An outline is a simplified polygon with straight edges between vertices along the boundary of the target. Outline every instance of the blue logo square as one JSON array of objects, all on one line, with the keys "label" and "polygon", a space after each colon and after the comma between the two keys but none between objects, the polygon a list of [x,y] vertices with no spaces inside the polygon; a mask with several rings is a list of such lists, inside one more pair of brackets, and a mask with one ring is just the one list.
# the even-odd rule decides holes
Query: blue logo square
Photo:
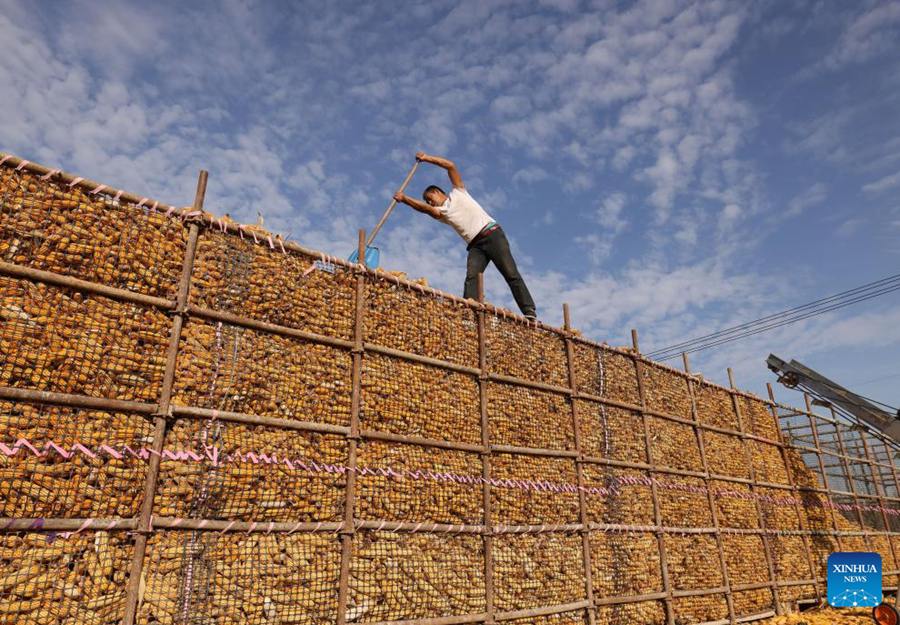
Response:
[{"label": "blue logo square", "polygon": [[882,562],[880,554],[869,552],[836,552],[829,555],[827,563],[827,587],[828,603],[833,607],[873,607],[882,603]]}]

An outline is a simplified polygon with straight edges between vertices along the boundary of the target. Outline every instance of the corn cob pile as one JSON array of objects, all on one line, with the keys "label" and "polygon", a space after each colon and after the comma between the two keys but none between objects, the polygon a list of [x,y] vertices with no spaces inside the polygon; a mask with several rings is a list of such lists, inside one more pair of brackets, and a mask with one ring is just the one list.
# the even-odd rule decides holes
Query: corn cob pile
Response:
[{"label": "corn cob pile", "polygon": [[535,328],[516,321],[511,321],[492,315],[487,315],[485,321],[487,360],[487,366],[490,372],[565,387],[569,387],[567,357],[563,339],[558,335],[548,330]]},{"label": "corn cob pile", "polygon": [[581,540],[578,535],[549,534],[531,535],[510,535],[494,537],[495,583],[495,605],[498,610],[503,611],[574,602],[584,598],[586,591],[584,576]]},{"label": "corn cob pile", "polygon": [[574,449],[574,428],[570,406],[565,397],[560,394],[518,387],[509,384],[488,384],[488,411],[490,416],[491,442],[497,444],[558,449]]},{"label": "corn cob pile", "polygon": [[[200,455],[201,461],[164,459],[161,464],[159,484],[154,502],[154,515],[248,521],[313,522],[342,520],[346,477],[338,473],[305,470],[300,463],[327,463],[331,465],[346,465],[347,447],[344,437],[219,422],[178,420],[167,433],[165,448],[172,451],[192,451]],[[268,464],[262,456],[274,461]]]},{"label": "corn cob pile", "polygon": [[184,256],[186,232],[179,222],[126,203],[117,206],[100,195],[90,196],[79,188],[41,180],[36,175],[3,167],[0,171],[0,260],[159,297],[174,298]]},{"label": "corn cob pile", "polygon": [[[475,535],[406,534],[372,531],[365,531],[354,537],[353,556],[350,567],[348,621],[361,621],[399,620],[412,617],[434,617],[484,612],[485,608],[482,537]],[[523,589],[515,591],[518,600],[523,600],[527,591]]]},{"label": "corn cob pile", "polygon": [[275,324],[344,339],[352,339],[355,290],[356,281],[353,273],[335,265],[333,273],[319,269],[314,259],[295,254],[284,254],[279,249],[273,250],[266,244],[255,244],[249,234],[243,239],[209,229],[199,238],[191,286],[193,304]]},{"label": "corn cob pile", "polygon": [[193,320],[184,325],[172,400],[177,404],[314,422],[348,425],[350,416],[350,354],[332,347],[298,339],[268,334],[240,327]]},{"label": "corn cob pile", "polygon": [[757,621],[757,625],[873,625],[872,608],[818,608],[818,609],[772,617],[767,619]]},{"label": "corn cob pile", "polygon": [[364,313],[365,340],[376,344],[471,367],[478,367],[478,337],[475,316],[472,310],[449,300],[422,296],[408,289],[382,278],[366,280],[366,307]]},{"label": "corn cob pile", "polygon": [[[360,445],[357,458],[358,466],[373,470],[375,474],[360,474],[357,480],[357,517],[366,519],[457,524],[482,524],[482,489],[480,484],[463,483],[441,478],[437,473],[478,478],[482,472],[481,458],[476,454],[452,450],[423,448],[418,446],[392,444],[376,441],[366,441]],[[426,467],[433,473],[416,479],[412,477],[396,478],[377,473],[379,470],[416,471]]]},{"label": "corn cob pile", "polygon": [[173,625],[188,622],[201,615],[210,622],[225,625],[241,625],[251,623],[273,623],[305,625],[323,625],[334,622],[340,561],[340,542],[332,535],[261,535],[223,535],[199,532],[170,532],[151,536],[140,591],[141,600],[137,622],[143,625]]},{"label": "corn cob pile", "polygon": [[84,532],[65,539],[48,540],[48,535],[41,533],[20,533],[0,535],[0,622],[4,625],[60,625],[64,623],[76,623],[88,625],[114,625],[120,621],[131,552],[130,540],[121,534],[102,532]]},{"label": "corn cob pile", "polygon": [[163,374],[168,333],[168,320],[162,312],[45,284],[0,277],[0,314],[3,330],[0,334],[0,385],[128,400],[156,401]]},{"label": "corn cob pile", "polygon": [[478,444],[482,443],[478,383],[472,376],[372,353],[363,360],[362,377],[362,408],[360,418],[361,428],[427,438]]},{"label": "corn cob pile", "polygon": [[[107,456],[94,459],[83,453],[77,453],[67,462],[59,452],[38,456],[21,448],[14,456],[0,455],[0,516],[12,518],[57,517],[131,517],[137,514],[141,502],[133,495],[142,488],[146,473],[146,462],[128,455],[118,459]],[[42,452],[47,441],[56,441],[67,454],[75,443],[79,443],[89,450],[97,450],[103,443],[117,450],[128,446],[137,450],[152,443],[152,427],[146,419],[135,415],[22,403],[0,402],[0,440],[10,445],[20,439],[33,441]]]}]

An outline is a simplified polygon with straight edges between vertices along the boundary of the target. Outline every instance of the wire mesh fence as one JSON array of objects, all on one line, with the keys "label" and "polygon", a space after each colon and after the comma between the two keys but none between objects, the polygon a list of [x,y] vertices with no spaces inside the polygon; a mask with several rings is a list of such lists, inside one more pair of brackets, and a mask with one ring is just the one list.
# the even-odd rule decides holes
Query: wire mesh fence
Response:
[{"label": "wire mesh fence", "polygon": [[27,518],[134,517],[138,511],[141,501],[133,495],[140,490],[148,469],[141,453],[152,443],[153,429],[144,416],[50,405],[0,401],[0,440],[5,446],[0,457],[0,516],[10,518]]},{"label": "wire mesh fence", "polygon": [[[774,405],[647,361],[633,351],[611,348],[441,294],[382,271],[373,272],[303,250],[261,230],[203,216],[177,220],[128,195],[0,166],[0,347],[0,541],[0,622],[53,623],[360,623],[447,618],[455,622],[689,624],[752,617],[822,594],[826,554],[839,550],[876,550],[884,561],[887,583],[897,584],[900,514],[895,446],[829,416]],[[122,290],[114,293],[73,281],[73,277]],[[39,269],[52,274],[27,274],[9,267]]]}]

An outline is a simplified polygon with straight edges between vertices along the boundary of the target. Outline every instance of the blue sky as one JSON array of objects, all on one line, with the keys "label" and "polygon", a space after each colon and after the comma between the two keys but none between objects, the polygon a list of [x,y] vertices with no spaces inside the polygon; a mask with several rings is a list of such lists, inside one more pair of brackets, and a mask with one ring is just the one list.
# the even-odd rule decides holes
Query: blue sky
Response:
[{"label": "blue sky", "polygon": [[[639,328],[643,349],[650,350],[897,273],[900,254],[900,2],[671,1],[613,2],[580,0],[384,2],[201,2],[179,3],[43,2],[39,4],[0,0],[0,104],[0,149],[172,203],[189,204],[198,168],[211,171],[207,209],[251,223],[261,211],[268,227],[306,245],[343,255],[353,248],[357,227],[371,228],[420,149],[455,159],[472,194],[503,224],[544,321],[560,323],[562,301],[570,302],[574,324],[592,338],[625,345],[629,327]],[[900,294],[891,295],[693,356],[694,369],[719,382],[731,364],[742,387],[764,393],[767,353],[800,360],[855,389],[893,404],[900,402]],[[379,237],[383,265],[461,294],[465,263],[465,246],[452,229],[400,206]],[[514,308],[503,279],[490,267],[486,276],[489,299]],[[438,169],[422,168],[410,190],[447,180]]]}]

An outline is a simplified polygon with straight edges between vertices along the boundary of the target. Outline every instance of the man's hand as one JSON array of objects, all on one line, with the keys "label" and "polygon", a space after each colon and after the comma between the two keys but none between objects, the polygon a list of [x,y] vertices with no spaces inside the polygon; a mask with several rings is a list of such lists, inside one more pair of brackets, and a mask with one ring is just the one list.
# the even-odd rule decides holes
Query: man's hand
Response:
[{"label": "man's hand", "polygon": [[430,163],[441,167],[447,170],[451,183],[454,188],[465,188],[460,174],[454,163],[448,159],[442,157],[425,154],[423,151],[418,151],[416,154],[417,161]]},{"label": "man's hand", "polygon": [[397,191],[393,196],[393,198],[396,202],[401,203],[407,203],[406,200],[407,199],[404,193],[399,191]]}]

